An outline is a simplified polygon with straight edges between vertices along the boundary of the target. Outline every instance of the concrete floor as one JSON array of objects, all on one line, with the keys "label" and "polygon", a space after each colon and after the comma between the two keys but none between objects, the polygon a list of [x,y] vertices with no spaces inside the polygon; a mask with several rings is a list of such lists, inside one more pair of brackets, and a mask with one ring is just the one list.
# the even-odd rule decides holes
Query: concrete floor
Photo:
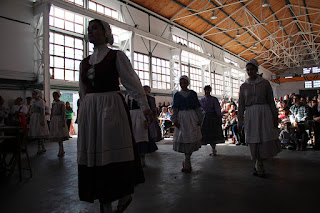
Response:
[{"label": "concrete floor", "polygon": [[[265,179],[252,176],[253,163],[249,158],[248,147],[225,144],[217,146],[218,156],[214,157],[208,156],[210,152],[210,146],[203,147],[192,155],[193,170],[191,174],[185,174],[180,171],[184,155],[173,151],[171,141],[166,140],[158,143],[159,151],[147,156],[147,166],[144,170],[146,179],[145,183],[138,186],[133,197],[133,201],[126,211],[128,213],[185,213],[256,212],[295,212],[318,211],[320,188],[320,152],[311,150],[305,151],[294,151],[284,150],[275,158],[265,163],[266,171],[271,174]],[[19,182],[17,173],[10,177],[1,177],[0,188],[0,213],[80,213],[100,212],[98,202],[92,204],[78,201],[77,180],[76,147],[76,137],[65,143],[66,156],[60,159],[57,157],[58,145],[54,143],[47,143],[47,153],[40,156],[36,156],[36,144],[31,144],[29,152],[32,158],[33,178],[28,179],[28,172],[24,170],[23,181]]]}]

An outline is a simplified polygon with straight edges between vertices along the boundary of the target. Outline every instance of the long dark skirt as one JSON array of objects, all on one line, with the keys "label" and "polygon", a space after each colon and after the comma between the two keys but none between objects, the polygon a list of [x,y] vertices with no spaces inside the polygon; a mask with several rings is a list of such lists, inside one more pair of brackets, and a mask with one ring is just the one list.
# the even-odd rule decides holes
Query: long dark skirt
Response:
[{"label": "long dark skirt", "polygon": [[202,143],[203,145],[212,144],[223,143],[225,142],[222,129],[221,124],[216,113],[214,112],[208,112],[210,113],[205,113],[205,114],[201,127],[202,139]]},{"label": "long dark skirt", "polygon": [[149,137],[148,135],[149,141],[147,142],[141,142],[137,143],[137,149],[140,154],[147,154],[155,152],[155,151],[159,149],[158,148],[156,144],[154,139],[150,137],[150,131],[148,131],[149,135]]},{"label": "long dark skirt", "polygon": [[[81,201],[94,202],[97,198],[101,203],[111,202],[119,199],[125,196],[133,193],[135,185],[145,182],[143,170],[141,166],[141,163],[134,138],[132,133],[132,138],[134,156],[134,160],[126,162],[113,163],[103,166],[88,167],[84,165],[78,165],[78,179],[79,197]],[[122,95],[118,94],[122,97],[127,114],[130,125],[131,131],[132,132],[132,126],[130,114],[127,106]]]}]

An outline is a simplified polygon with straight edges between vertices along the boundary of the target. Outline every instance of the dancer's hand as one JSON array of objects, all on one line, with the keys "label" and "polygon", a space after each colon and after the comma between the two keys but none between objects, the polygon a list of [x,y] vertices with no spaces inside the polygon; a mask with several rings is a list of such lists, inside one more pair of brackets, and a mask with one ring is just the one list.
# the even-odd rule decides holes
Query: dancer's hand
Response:
[{"label": "dancer's hand", "polygon": [[199,120],[197,123],[198,126],[201,126],[201,122]]},{"label": "dancer's hand", "polygon": [[178,128],[180,128],[180,124],[177,122],[175,122],[174,125]]}]

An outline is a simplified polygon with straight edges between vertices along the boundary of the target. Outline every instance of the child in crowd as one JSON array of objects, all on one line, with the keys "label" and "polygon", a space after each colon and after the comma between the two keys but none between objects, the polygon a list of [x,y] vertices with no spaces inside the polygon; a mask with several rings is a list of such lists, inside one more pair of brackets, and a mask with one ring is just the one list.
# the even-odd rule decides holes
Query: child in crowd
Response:
[{"label": "child in crowd", "polygon": [[183,161],[183,165],[182,172],[190,173],[192,169],[191,166],[191,161],[190,159],[193,152],[198,150],[201,146],[201,142],[202,136],[200,126],[202,122],[203,116],[202,110],[196,92],[188,89],[190,82],[188,77],[184,75],[180,77],[180,83],[181,91],[175,93],[173,99],[173,106],[172,104],[173,113],[171,117],[171,120],[174,124],[176,126],[174,134],[174,140],[173,149],[178,152],[185,153],[185,160]]},{"label": "child in crowd", "polygon": [[29,138],[38,140],[38,151],[37,153],[38,155],[43,153],[47,151],[46,150],[44,144],[44,140],[49,137],[49,132],[45,116],[45,104],[43,100],[42,99],[42,93],[40,90],[36,89],[32,91],[32,96],[34,100],[32,103],[31,108],[31,112],[29,126]]},{"label": "child in crowd", "polygon": [[290,150],[296,149],[295,148],[295,144],[292,142],[290,129],[291,123],[289,122],[287,122],[284,127],[285,129],[282,130],[279,136],[279,140],[281,141],[282,148],[286,148]]},{"label": "child in crowd", "polygon": [[305,151],[306,149],[307,143],[309,139],[307,132],[306,133],[304,124],[301,123],[302,124],[298,123],[300,124],[297,124],[295,131],[293,134],[293,137],[292,137],[296,145],[296,150],[299,151],[297,150]]},{"label": "child in crowd", "polygon": [[[226,118],[225,123],[223,126],[223,128],[225,132],[225,140],[228,140],[228,129],[229,131],[231,127],[232,128],[233,125],[237,124],[237,116],[235,110],[231,110],[229,114]],[[236,142],[231,142],[234,143]]]},{"label": "child in crowd", "polygon": [[66,121],[66,113],[65,108],[66,110],[65,103],[59,100],[60,96],[61,96],[59,92],[53,92],[53,95],[54,101],[52,104],[50,122],[50,140],[53,141],[58,141],[59,145],[59,148],[58,157],[62,157],[65,153],[63,145],[63,141],[68,140],[69,140],[69,135],[67,126]]}]

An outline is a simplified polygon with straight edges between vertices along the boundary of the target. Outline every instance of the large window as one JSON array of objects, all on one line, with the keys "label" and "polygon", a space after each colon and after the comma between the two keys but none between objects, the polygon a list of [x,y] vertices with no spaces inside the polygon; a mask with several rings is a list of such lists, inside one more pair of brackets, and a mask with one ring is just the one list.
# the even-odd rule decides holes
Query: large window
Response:
[{"label": "large window", "polygon": [[[78,81],[79,77],[79,68],[81,60],[84,58],[84,17],[69,11],[53,6],[52,5],[50,12],[50,17],[49,21],[51,33],[49,34],[50,38],[50,42],[49,46],[50,52],[50,70],[51,78],[72,81]],[[71,1],[71,2],[81,6],[81,2],[83,3],[83,1],[75,1]]]},{"label": "large window", "polygon": [[208,64],[209,62],[210,61],[202,57],[192,53],[190,53],[186,51],[182,51],[181,56],[181,62],[187,64],[189,64],[195,66],[200,66],[204,64]]},{"label": "large window", "polygon": [[72,32],[83,35],[84,31],[84,27],[83,26],[84,22],[84,18],[81,16],[63,9],[53,6],[52,7],[50,11],[50,17],[49,22],[50,26]]},{"label": "large window", "polygon": [[240,67],[238,63],[226,57],[224,57],[224,61],[227,63],[231,64],[237,67]]},{"label": "large window", "polygon": [[79,67],[80,63],[83,58],[83,40],[75,37],[65,35],[58,33],[50,32],[50,71],[52,78],[57,79],[72,81],[78,81],[79,77]]},{"label": "large window", "polygon": [[305,81],[305,88],[319,88],[320,86],[320,80],[316,80],[312,81]]},{"label": "large window", "polygon": [[223,76],[219,74],[216,73],[215,76],[215,94],[218,95],[223,95],[223,91],[224,85]]},{"label": "large window", "polygon": [[229,75],[229,72],[226,72],[225,74],[224,83],[225,87],[223,88],[225,88],[224,95],[227,97],[231,97],[231,81],[230,81],[231,79]]},{"label": "large window", "polygon": [[312,88],[312,81],[305,81],[305,88]]},{"label": "large window", "polygon": [[187,75],[185,76],[191,77],[189,75],[188,66],[187,65],[183,65],[181,66],[182,70],[182,75]]},{"label": "large window", "polygon": [[150,74],[149,67],[150,61],[149,63],[149,58],[147,55],[138,53],[134,53],[134,69],[138,75],[140,79],[141,83],[143,86],[146,85],[150,86]]},{"label": "large window", "polygon": [[320,86],[320,80],[314,80],[313,83],[313,87],[315,88],[319,88]]},{"label": "large window", "polygon": [[152,57],[152,86],[153,88],[164,89],[170,89],[170,62],[167,60],[162,59],[154,57]]},{"label": "large window", "polygon": [[173,35],[173,40],[174,42],[182,44],[191,48],[197,51],[202,52],[203,52],[201,47],[198,45],[192,42],[188,41],[187,40],[175,35]]},{"label": "large window", "polygon": [[190,67],[190,88],[198,93],[202,91],[202,70],[198,68],[192,67]]},{"label": "large window", "polygon": [[82,7],[84,6],[84,0],[64,0],[66,1],[74,4]]},{"label": "large window", "polygon": [[100,4],[95,2],[96,1],[89,0],[88,4],[88,8],[91,10],[95,11],[99,13],[110,17],[118,20],[119,16],[118,12],[115,10]]},{"label": "large window", "polygon": [[232,78],[232,96],[234,97],[238,97],[239,95],[239,80],[237,79]]}]

